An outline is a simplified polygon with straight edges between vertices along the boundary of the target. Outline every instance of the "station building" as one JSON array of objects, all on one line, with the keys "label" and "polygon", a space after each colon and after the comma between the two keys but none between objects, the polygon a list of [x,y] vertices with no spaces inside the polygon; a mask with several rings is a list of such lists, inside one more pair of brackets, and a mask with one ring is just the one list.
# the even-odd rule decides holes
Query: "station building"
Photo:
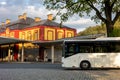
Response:
[{"label": "station building", "polygon": [[[49,41],[53,41],[65,38],[72,37],[76,36],[76,29],[65,26],[60,24],[53,21],[53,16],[52,14],[48,14],[47,17],[47,19],[43,20],[41,18],[37,17],[35,17],[35,19],[29,17],[28,18],[26,13],[23,14],[18,16],[18,20],[14,21],[9,20],[11,19],[6,19],[6,22],[2,22],[0,26],[0,36],[3,36],[9,38],[15,38],[25,40],[32,41],[33,43],[36,42],[44,42],[44,43]],[[29,43],[25,43],[24,46],[25,47],[24,52],[24,61],[51,61],[53,55],[55,59],[55,61],[60,61],[61,57],[62,54],[60,45],[57,45],[57,47],[55,47],[55,53],[56,54],[52,55],[51,50],[53,47],[52,45],[52,48],[49,44],[45,45],[44,44],[42,45]],[[10,47],[10,61],[20,61],[21,59],[21,52],[22,44],[20,43],[16,44],[17,43],[13,44],[6,44],[0,45],[0,61],[8,61],[8,47]]]}]

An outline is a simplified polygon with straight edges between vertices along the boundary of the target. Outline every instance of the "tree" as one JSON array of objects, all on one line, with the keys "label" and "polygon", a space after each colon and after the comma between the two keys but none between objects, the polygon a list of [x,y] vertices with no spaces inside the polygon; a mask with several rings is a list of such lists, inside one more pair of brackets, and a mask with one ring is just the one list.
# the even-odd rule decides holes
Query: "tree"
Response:
[{"label": "tree", "polygon": [[105,26],[95,25],[97,26],[91,26],[87,28],[83,31],[81,31],[76,35],[79,36],[84,36],[88,35],[101,34],[105,34],[106,33],[106,29]]},{"label": "tree", "polygon": [[120,1],[118,0],[44,0],[44,3],[47,9],[51,9],[59,11],[57,12],[58,13],[56,14],[61,16],[61,20],[65,21],[66,19],[67,21],[68,17],[73,16],[71,15],[77,14],[81,17],[86,16],[86,15],[90,17],[92,17],[90,18],[95,20],[93,21],[99,22],[97,21],[102,21],[106,26],[107,31],[107,35],[108,37],[113,36],[110,34],[112,34],[114,27],[114,25],[117,20],[120,16]]}]

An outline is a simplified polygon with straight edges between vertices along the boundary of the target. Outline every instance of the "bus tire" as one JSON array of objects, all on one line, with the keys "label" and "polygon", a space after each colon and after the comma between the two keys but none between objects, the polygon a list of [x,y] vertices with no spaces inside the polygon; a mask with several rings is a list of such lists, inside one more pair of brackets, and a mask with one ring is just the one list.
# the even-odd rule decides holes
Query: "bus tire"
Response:
[{"label": "bus tire", "polygon": [[80,68],[83,69],[90,69],[91,67],[91,65],[89,61],[82,61],[80,64]]}]

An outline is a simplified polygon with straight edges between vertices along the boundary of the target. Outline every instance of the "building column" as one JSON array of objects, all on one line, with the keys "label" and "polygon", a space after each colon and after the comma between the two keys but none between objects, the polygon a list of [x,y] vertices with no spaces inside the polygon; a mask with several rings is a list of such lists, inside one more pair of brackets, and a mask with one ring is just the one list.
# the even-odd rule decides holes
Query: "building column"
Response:
[{"label": "building column", "polygon": [[48,61],[47,60],[47,54],[45,48],[44,50],[44,62]]},{"label": "building column", "polygon": [[21,58],[21,62],[24,62],[24,43],[22,43],[22,51]]},{"label": "building column", "polygon": [[11,53],[10,46],[9,44],[8,53],[8,62],[10,62]]},{"label": "building column", "polygon": [[54,45],[52,45],[51,48],[51,53],[52,63],[54,63]]}]

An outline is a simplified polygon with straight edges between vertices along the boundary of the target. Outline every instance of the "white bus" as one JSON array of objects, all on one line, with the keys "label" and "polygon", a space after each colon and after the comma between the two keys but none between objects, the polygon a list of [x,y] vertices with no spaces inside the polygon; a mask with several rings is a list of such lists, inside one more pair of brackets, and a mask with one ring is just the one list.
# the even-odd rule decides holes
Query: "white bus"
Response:
[{"label": "white bus", "polygon": [[69,68],[79,68],[83,69],[98,68],[120,68],[120,37],[113,37],[109,38],[104,38],[98,39],[82,40],[65,40],[63,44],[62,61],[62,67]]}]

